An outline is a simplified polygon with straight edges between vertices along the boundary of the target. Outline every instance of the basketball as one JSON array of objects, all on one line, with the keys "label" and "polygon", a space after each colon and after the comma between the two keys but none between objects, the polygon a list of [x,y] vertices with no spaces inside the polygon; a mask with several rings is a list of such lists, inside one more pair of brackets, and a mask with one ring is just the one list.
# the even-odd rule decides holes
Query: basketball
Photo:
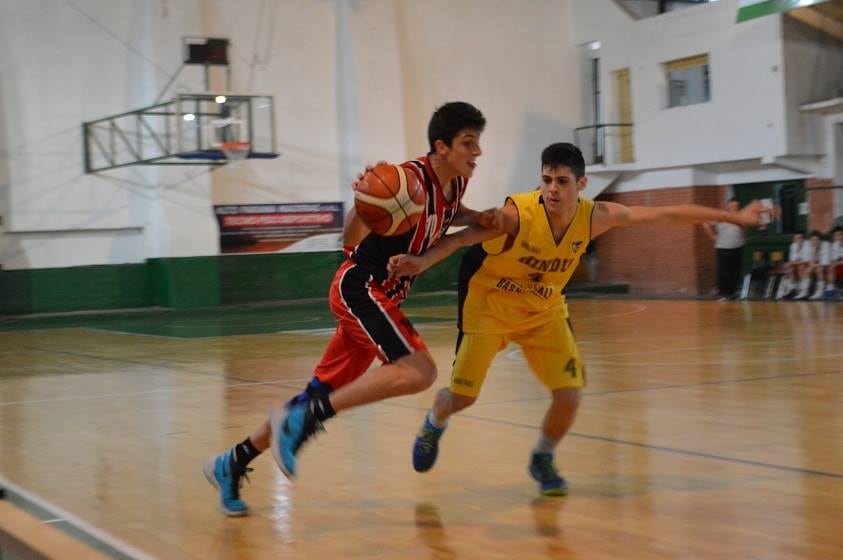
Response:
[{"label": "basketball", "polygon": [[397,165],[381,164],[366,172],[355,194],[355,208],[357,213],[373,233],[384,236],[394,236],[406,233],[418,223],[426,198],[424,189],[414,172]]}]

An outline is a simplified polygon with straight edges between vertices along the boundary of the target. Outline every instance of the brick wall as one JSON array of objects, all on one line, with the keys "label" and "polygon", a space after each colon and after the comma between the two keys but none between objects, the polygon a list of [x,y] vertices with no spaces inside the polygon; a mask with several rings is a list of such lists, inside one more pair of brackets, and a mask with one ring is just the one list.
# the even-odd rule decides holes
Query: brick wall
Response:
[{"label": "brick wall", "polygon": [[[712,242],[705,234],[701,226],[637,226],[613,229],[596,240],[598,281],[602,283],[629,283],[631,293],[645,295],[665,295],[682,294],[695,295],[712,293],[715,286],[715,253]],[[630,206],[658,206],[692,204],[721,208],[725,205],[725,186],[696,186],[603,195],[597,198]]]},{"label": "brick wall", "polygon": [[833,189],[812,190],[821,187],[828,187],[833,185],[832,179],[820,179],[812,178],[806,180],[806,191],[809,208],[809,230],[817,230],[823,233],[828,232],[833,222],[834,218]]}]

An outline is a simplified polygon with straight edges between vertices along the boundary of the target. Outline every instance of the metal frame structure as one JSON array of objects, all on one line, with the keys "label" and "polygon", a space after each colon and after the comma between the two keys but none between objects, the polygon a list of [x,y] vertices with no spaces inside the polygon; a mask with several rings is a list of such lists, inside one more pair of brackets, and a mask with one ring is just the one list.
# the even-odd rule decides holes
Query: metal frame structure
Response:
[{"label": "metal frame structure", "polygon": [[[220,112],[201,111],[201,101],[212,100],[220,94],[208,93],[182,94],[169,101],[91,121],[82,124],[85,173],[94,173],[134,165],[223,165],[229,162],[222,150],[215,146],[204,146],[203,138],[207,118],[220,117]],[[247,130],[248,140],[253,147],[247,158],[277,158],[274,124],[274,105],[270,104],[270,151],[254,151],[254,113],[251,101],[256,98],[265,97],[271,100],[271,96],[224,94],[233,102],[246,102],[248,124]],[[182,109],[189,98],[196,104],[191,112],[195,117],[196,143],[197,149],[190,149],[183,144],[185,122],[182,117],[185,113]]]}]

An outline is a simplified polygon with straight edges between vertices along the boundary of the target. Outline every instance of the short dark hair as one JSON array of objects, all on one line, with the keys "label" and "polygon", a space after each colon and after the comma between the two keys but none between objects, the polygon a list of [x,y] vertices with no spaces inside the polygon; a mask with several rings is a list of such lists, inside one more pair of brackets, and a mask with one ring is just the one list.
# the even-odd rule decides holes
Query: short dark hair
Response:
[{"label": "short dark hair", "polygon": [[446,103],[436,109],[431,118],[428,127],[429,153],[435,152],[435,140],[442,140],[449,148],[459,132],[468,129],[481,133],[485,128],[486,120],[481,111],[469,103],[460,101]]},{"label": "short dark hair", "polygon": [[727,203],[731,203],[734,202],[739,203],[739,201],[737,197],[731,197],[727,202]]},{"label": "short dark hair", "polygon": [[554,169],[560,166],[568,166],[578,180],[585,175],[585,164],[583,156],[579,148],[572,144],[564,143],[555,143],[548,146],[542,151],[541,158],[541,162],[542,168],[547,167]]},{"label": "short dark hair", "polygon": [[811,230],[809,237],[811,238],[816,237],[821,238],[822,236],[822,234],[817,230],[813,230],[812,232]]}]

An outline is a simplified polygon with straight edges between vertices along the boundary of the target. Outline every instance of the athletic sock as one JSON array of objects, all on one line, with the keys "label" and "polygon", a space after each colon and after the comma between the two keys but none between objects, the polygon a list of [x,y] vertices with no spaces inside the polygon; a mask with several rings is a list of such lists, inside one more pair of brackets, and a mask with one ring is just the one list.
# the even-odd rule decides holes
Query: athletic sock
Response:
[{"label": "athletic sock", "polygon": [[428,413],[427,418],[428,422],[438,429],[444,429],[447,425],[447,419],[443,421],[436,417],[432,408]]},{"label": "athletic sock", "polygon": [[232,469],[240,473],[245,472],[247,465],[262,452],[255,448],[250,439],[251,438],[246,438],[244,441],[234,446],[231,451],[231,463]]},{"label": "athletic sock", "polygon": [[559,442],[559,440],[553,440],[547,437],[541,433],[533,450],[533,453],[547,453],[554,454],[555,449]]},{"label": "athletic sock", "polygon": [[311,398],[310,404],[310,408],[313,415],[319,422],[323,422],[328,419],[336,415],[336,414],[330,402],[329,395],[327,394],[320,394],[322,395],[317,395]]}]

